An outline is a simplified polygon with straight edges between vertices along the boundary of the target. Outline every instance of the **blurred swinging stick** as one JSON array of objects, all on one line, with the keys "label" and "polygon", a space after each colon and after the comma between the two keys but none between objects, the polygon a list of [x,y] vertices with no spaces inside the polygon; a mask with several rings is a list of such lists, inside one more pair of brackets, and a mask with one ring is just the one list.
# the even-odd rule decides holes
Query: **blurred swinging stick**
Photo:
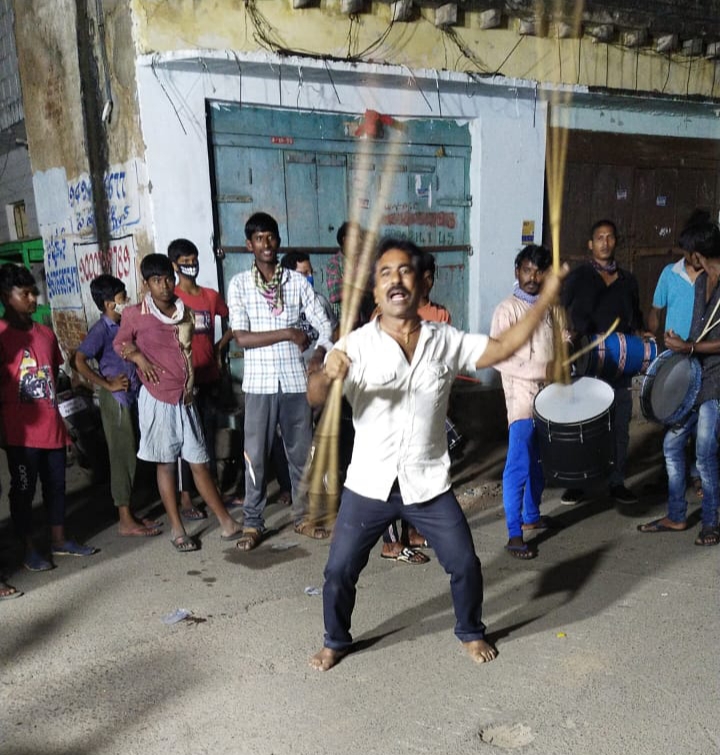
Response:
[{"label": "blurred swinging stick", "polygon": [[[342,302],[340,333],[341,338],[352,331],[357,321],[374,261],[377,231],[389,196],[393,171],[384,172],[391,166],[398,152],[400,128],[390,130],[389,151],[378,174],[379,190],[373,204],[369,227],[360,235],[353,230],[360,227],[357,217],[357,210],[360,206],[356,196],[350,198],[351,222],[354,226],[348,233],[344,250],[345,260],[343,275]],[[340,426],[341,421],[343,384],[341,380],[334,380],[314,436],[310,460],[305,469],[302,484],[307,490],[309,501],[309,519],[315,526],[331,526],[336,518],[341,492],[339,468]],[[358,172],[362,171],[368,177],[361,191],[367,193],[371,170],[369,149],[363,149],[358,162]]]},{"label": "blurred swinging stick", "polygon": [[[553,261],[552,266],[553,272],[557,274],[560,269],[560,240],[562,209],[569,128],[554,127],[548,129],[548,137],[546,145],[546,173],[549,215]],[[557,303],[551,310],[553,332],[554,356],[551,373],[553,382],[570,383],[568,346],[563,334],[567,331],[567,319],[565,310]],[[568,104],[572,95],[571,91],[561,82],[561,62],[562,58],[561,41],[558,32],[558,66],[556,80],[556,87],[550,94],[550,104],[557,107],[558,115],[567,115],[567,109],[558,106]],[[584,4],[583,0],[575,0],[572,27],[576,33],[580,30]],[[564,4],[560,0],[556,0],[554,9],[556,18],[561,18]],[[535,7],[538,17],[544,16],[546,11],[544,2],[538,2]]]}]

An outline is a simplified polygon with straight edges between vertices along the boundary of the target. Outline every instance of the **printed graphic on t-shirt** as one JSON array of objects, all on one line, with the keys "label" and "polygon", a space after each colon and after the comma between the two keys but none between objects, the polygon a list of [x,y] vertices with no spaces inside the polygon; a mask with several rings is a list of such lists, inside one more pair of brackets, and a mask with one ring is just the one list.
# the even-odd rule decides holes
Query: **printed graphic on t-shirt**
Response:
[{"label": "printed graphic on t-shirt", "polygon": [[213,325],[209,310],[200,310],[194,309],[195,321],[195,334],[205,334],[210,333]]},{"label": "printed graphic on t-shirt", "polygon": [[301,310],[299,325],[302,330],[307,336],[310,342],[313,343],[318,340],[319,336],[319,332],[315,329],[307,319],[305,312]]},{"label": "printed graphic on t-shirt", "polygon": [[40,400],[46,400],[55,406],[55,397],[53,388],[51,367],[48,365],[38,366],[36,361],[26,348],[23,352],[23,358],[20,365],[19,397],[21,402],[29,403]]}]

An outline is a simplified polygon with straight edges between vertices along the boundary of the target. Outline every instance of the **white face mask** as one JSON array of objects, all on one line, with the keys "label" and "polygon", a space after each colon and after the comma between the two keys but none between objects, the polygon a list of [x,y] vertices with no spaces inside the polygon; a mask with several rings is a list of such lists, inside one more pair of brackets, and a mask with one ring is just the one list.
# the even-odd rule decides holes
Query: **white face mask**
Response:
[{"label": "white face mask", "polygon": [[195,264],[196,265],[179,265],[178,268],[181,274],[187,277],[196,278],[198,274],[199,270],[199,265]]},{"label": "white face mask", "polygon": [[114,310],[117,314],[121,315],[124,309],[128,306],[129,306],[129,302],[126,301],[121,303],[116,302],[115,305],[115,310]]}]

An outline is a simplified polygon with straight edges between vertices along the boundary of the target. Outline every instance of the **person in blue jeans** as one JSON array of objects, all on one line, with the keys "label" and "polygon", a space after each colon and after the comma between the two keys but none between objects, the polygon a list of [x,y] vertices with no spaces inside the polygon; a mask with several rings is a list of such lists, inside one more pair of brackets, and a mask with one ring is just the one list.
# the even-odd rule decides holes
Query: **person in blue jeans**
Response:
[{"label": "person in blue jeans", "polygon": [[[538,552],[531,544],[524,541],[523,531],[546,529],[552,524],[550,518],[541,516],[539,507],[544,486],[544,479],[533,421],[533,405],[535,397],[544,385],[547,367],[553,358],[553,333],[552,322],[548,312],[528,341],[508,359],[494,366],[501,374],[508,416],[509,432],[508,452],[503,475],[503,498],[508,536],[506,551],[513,557],[524,560],[534,558]],[[543,279],[552,261],[551,252],[545,247],[532,244],[521,249],[515,260],[515,284],[513,293],[499,304],[493,314],[490,335],[496,338],[526,315],[537,304]]]},{"label": "person in blue jeans", "polygon": [[689,337],[685,340],[671,330],[665,334],[665,345],[673,351],[695,357],[700,361],[702,369],[700,390],[693,409],[684,421],[667,431],[663,444],[668,480],[668,512],[666,516],[638,526],[639,531],[645,533],[678,532],[688,529],[687,517],[685,448],[691,433],[696,432],[696,462],[702,485],[702,511],[701,528],[694,544],[701,546],[711,546],[720,544],[720,529],[718,525],[718,507],[720,503],[720,486],[718,476],[718,435],[720,431],[720,231],[716,224],[708,221],[694,226],[684,232],[685,249],[691,252],[704,270],[696,279],[692,320]]},{"label": "person in blue jeans", "polygon": [[482,617],[483,587],[482,571],[468,523],[452,491],[445,421],[452,381],[460,371],[488,367],[505,360],[529,338],[559,291],[562,275],[548,275],[536,306],[531,308],[526,316],[496,339],[480,334],[463,333],[450,326],[422,321],[417,312],[420,293],[420,250],[408,240],[388,238],[381,242],[374,268],[374,296],[381,313],[375,320],[341,338],[328,355],[322,369],[312,372],[308,385],[308,399],[313,406],[323,406],[334,380],[341,380],[344,394],[352,408],[355,440],[324,575],[323,608],[325,631],[323,647],[308,661],[318,671],[331,670],[352,648],[351,623],[356,595],[356,584],[373,548],[390,522],[403,518],[425,535],[439,562],[449,576],[456,621],[455,634],[474,663],[491,662],[497,652],[487,640]]}]

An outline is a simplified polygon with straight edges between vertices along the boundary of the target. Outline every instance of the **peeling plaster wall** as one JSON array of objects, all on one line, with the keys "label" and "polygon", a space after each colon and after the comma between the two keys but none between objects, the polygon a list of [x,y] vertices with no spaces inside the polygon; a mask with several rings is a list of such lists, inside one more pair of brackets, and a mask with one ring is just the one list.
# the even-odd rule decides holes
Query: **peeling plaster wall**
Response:
[{"label": "peeling plaster wall", "polygon": [[[420,68],[492,74],[499,71],[503,76],[575,85],[679,95],[720,96],[720,76],[716,77],[715,62],[700,57],[671,59],[648,48],[638,50],[599,43],[587,36],[580,39],[558,39],[552,27],[545,38],[518,35],[518,19],[510,19],[508,28],[480,29],[479,13],[464,11],[462,24],[450,28],[451,36],[434,26],[434,9],[422,8],[418,21],[390,24],[390,4],[372,3],[370,12],[350,16],[342,13],[340,1],[323,0],[318,7],[293,10],[291,0],[263,0],[250,9],[240,0],[132,0],[139,53],[164,52],[195,48],[247,52],[280,48],[345,59],[360,54],[364,60]],[[260,40],[264,32],[268,42]]]},{"label": "peeling plaster wall", "polygon": [[[45,248],[45,271],[56,333],[65,352],[73,352],[99,314],[89,295],[89,280],[105,271],[122,278],[131,296],[137,296],[137,260],[152,249],[152,223],[147,172],[137,109],[131,17],[127,0],[103,0],[105,32],[103,36],[93,0],[15,0],[16,41],[25,108],[38,222]],[[99,43],[106,40],[110,90],[113,103],[112,118],[105,126],[93,119],[91,98],[96,97],[99,112],[105,92],[105,80]],[[97,84],[88,73],[96,63],[98,68]],[[89,40],[89,49],[82,48],[82,39]],[[87,18],[78,17],[79,9]]]}]

